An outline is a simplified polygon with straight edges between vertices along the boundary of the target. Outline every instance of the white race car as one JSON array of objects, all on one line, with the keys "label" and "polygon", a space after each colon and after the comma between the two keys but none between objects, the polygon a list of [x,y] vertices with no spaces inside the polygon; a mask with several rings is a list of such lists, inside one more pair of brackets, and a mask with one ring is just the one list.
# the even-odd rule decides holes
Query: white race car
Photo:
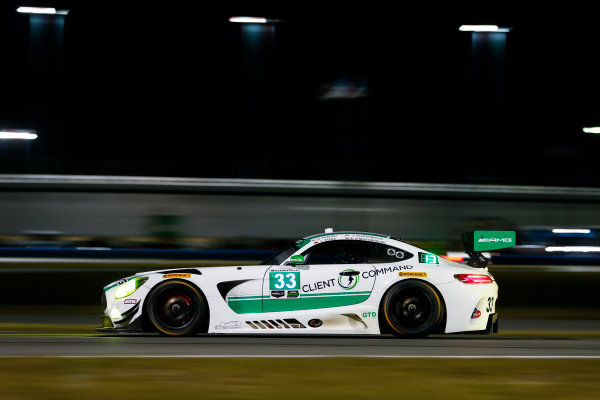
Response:
[{"label": "white race car", "polygon": [[514,246],[515,232],[499,231],[478,231],[462,236],[471,257],[470,266],[449,261],[403,241],[385,235],[362,232],[335,232],[313,235],[300,240],[260,265],[174,269],[139,273],[108,285],[104,288],[103,301],[105,308],[100,331],[117,332],[156,332],[171,336],[194,335],[198,333],[321,334],[372,334],[391,333],[400,337],[424,337],[431,333],[479,332],[484,333],[497,332],[497,315],[495,307],[498,296],[498,286],[486,267],[487,263],[479,252]]}]

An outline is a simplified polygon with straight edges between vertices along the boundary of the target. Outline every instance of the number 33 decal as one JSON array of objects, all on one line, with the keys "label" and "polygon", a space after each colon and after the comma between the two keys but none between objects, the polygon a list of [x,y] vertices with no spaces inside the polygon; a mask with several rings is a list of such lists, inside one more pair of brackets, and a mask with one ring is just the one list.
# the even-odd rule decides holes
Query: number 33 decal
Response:
[{"label": "number 33 decal", "polygon": [[294,274],[290,273],[284,275],[283,273],[279,273],[274,275],[274,277],[277,281],[274,285],[275,288],[279,289],[283,289],[284,287],[289,288],[294,288],[296,285],[296,278]]},{"label": "number 33 decal", "polygon": [[273,290],[296,289],[300,288],[299,279],[299,272],[270,272],[270,289]]},{"label": "number 33 decal", "polygon": [[489,297],[488,300],[488,307],[486,308],[486,312],[488,312],[488,313],[493,311],[494,303],[494,297]]}]

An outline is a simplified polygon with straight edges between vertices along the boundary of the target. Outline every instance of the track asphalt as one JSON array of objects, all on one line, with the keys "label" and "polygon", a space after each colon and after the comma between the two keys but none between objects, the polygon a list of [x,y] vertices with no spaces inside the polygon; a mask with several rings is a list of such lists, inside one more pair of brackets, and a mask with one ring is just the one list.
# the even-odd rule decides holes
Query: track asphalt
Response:
[{"label": "track asphalt", "polygon": [[423,339],[397,339],[391,336],[296,336],[204,335],[186,338],[169,338],[156,335],[126,335],[48,333],[0,333],[0,357],[24,356],[43,357],[210,357],[321,357],[325,356],[370,357],[409,357],[538,358],[600,358],[600,337],[556,336],[540,334],[539,336],[513,335],[508,336],[438,335]]}]

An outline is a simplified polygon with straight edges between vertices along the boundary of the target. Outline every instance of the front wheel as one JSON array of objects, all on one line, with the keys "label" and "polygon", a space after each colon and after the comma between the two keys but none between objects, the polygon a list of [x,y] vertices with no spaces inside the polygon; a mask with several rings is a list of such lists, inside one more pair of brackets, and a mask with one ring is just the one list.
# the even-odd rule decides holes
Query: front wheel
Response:
[{"label": "front wheel", "polygon": [[430,284],[426,282],[415,280],[409,280],[397,284],[390,289],[385,296],[382,302],[383,306],[383,314],[394,335],[400,337],[425,337],[437,328],[443,318],[444,312],[444,306],[440,296]]},{"label": "front wheel", "polygon": [[175,336],[188,336],[193,335],[199,332],[203,326],[207,313],[207,309],[206,302],[203,296],[195,286],[188,282],[179,280],[170,280],[157,285],[152,291],[146,301],[145,315],[149,323],[162,335]]}]

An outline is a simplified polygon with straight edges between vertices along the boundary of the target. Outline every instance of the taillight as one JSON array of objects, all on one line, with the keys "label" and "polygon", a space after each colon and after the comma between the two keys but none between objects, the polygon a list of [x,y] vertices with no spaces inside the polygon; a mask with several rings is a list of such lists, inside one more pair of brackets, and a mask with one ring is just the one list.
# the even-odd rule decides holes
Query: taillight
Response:
[{"label": "taillight", "polygon": [[487,275],[479,274],[457,274],[453,276],[461,282],[469,284],[481,284],[492,283],[493,281],[491,277]]}]

